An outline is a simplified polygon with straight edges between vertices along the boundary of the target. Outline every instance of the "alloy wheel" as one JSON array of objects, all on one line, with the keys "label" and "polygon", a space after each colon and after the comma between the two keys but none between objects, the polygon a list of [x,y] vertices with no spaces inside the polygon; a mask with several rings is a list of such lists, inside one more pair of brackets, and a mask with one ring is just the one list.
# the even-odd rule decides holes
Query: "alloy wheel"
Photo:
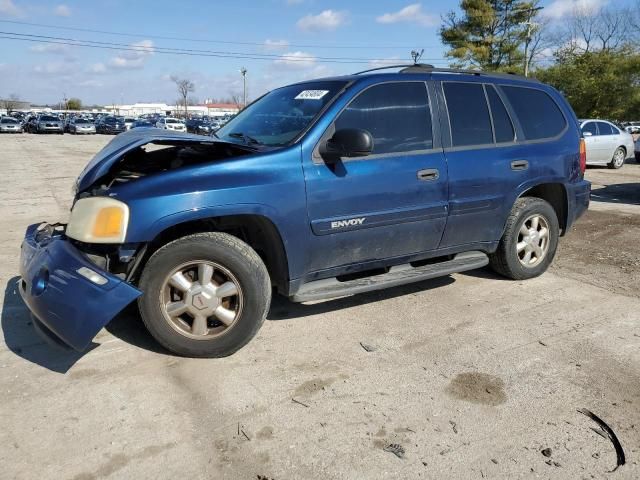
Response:
[{"label": "alloy wheel", "polygon": [[521,264],[527,268],[531,268],[537,266],[547,254],[549,247],[549,225],[547,220],[543,215],[536,214],[530,216],[522,223],[518,232],[518,239],[516,245],[517,256]]},{"label": "alloy wheel", "polygon": [[243,301],[243,291],[237,279],[228,269],[214,262],[202,260],[198,260],[185,263],[177,267],[165,278],[161,292],[160,304],[163,315],[166,321],[179,333],[190,338],[200,340],[207,340],[224,334],[232,328],[242,313]]}]

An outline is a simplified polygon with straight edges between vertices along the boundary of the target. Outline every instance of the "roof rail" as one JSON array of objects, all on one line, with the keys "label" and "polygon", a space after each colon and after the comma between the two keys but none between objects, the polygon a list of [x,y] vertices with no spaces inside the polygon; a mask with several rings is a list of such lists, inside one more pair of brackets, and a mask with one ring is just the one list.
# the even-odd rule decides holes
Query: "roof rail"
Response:
[{"label": "roof rail", "polygon": [[428,64],[400,64],[396,65],[390,65],[379,67],[369,69],[361,71],[354,73],[354,75],[358,75],[375,71],[397,68],[404,68],[404,69],[412,67],[419,66],[425,68],[436,68],[432,65]]},{"label": "roof rail", "polygon": [[507,78],[515,78],[535,82],[539,82],[537,79],[520,75],[515,73],[509,72],[504,73],[500,72],[491,72],[476,70],[451,68],[435,67],[428,65],[417,64],[406,67],[399,72],[402,73],[418,73],[422,72],[429,73],[443,73],[466,74],[480,76],[487,76]]},{"label": "roof rail", "polygon": [[387,69],[398,68],[402,68],[398,73],[445,73],[464,74],[480,76],[488,76],[506,78],[516,78],[523,80],[534,82],[539,82],[536,78],[526,77],[513,73],[489,72],[485,71],[466,69],[435,67],[429,64],[405,64],[403,65],[392,65],[370,69],[355,73],[356,75]]}]

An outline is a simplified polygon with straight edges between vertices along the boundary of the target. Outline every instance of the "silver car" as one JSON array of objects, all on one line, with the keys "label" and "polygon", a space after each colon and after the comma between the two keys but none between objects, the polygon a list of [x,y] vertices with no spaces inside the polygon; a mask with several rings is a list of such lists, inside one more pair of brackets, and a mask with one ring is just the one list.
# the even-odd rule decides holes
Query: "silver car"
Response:
[{"label": "silver car", "polygon": [[584,119],[580,121],[580,125],[586,146],[587,165],[606,165],[610,168],[618,169],[622,167],[626,159],[634,157],[634,141],[632,135],[620,129],[610,122],[604,120],[594,119]]},{"label": "silver car", "polygon": [[21,123],[16,119],[12,117],[0,117],[0,133],[22,133],[23,129]]},{"label": "silver car", "polygon": [[52,115],[39,115],[36,121],[36,133],[54,133],[63,134],[64,132],[63,123],[60,118]]},{"label": "silver car", "polygon": [[70,133],[77,134],[95,134],[96,132],[95,125],[89,121],[85,119],[81,118],[75,118],[70,121],[68,129]]}]

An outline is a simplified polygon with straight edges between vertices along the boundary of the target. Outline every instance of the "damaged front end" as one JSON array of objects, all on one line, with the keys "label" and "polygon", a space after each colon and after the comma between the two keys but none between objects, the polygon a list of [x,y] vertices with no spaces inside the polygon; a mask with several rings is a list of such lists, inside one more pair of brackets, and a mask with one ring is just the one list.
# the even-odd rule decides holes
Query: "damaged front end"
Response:
[{"label": "damaged front end", "polygon": [[127,243],[127,234],[130,218],[128,205],[117,198],[126,185],[139,179],[195,165],[214,162],[249,154],[255,149],[195,135],[172,133],[162,130],[140,129],[119,135],[95,156],[78,178],[71,217],[68,225],[35,224],[28,227],[21,248],[21,295],[37,321],[46,328],[39,330],[78,350],[84,350],[99,331],[118,313],[143,293],[134,285],[136,273],[147,252],[148,243]]},{"label": "damaged front end", "polygon": [[143,293],[119,277],[95,265],[64,236],[64,226],[55,226],[44,224],[35,224],[28,227],[21,249],[21,278],[19,288],[21,296],[36,319],[46,327],[45,333],[51,333],[59,340],[77,350],[84,350],[99,331],[126,306]]}]

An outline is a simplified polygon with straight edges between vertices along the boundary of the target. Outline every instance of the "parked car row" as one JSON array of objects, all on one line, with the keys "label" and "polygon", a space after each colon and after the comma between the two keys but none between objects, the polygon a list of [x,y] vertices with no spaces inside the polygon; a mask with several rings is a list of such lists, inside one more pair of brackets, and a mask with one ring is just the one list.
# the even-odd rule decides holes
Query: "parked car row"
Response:
[{"label": "parked car row", "polygon": [[185,122],[179,118],[161,116],[156,114],[144,115],[138,118],[107,115],[68,115],[64,118],[58,115],[49,113],[27,115],[5,116],[1,118],[0,133],[54,133],[61,134],[65,133],[76,134],[118,134],[133,128],[158,128],[180,132],[190,132],[205,135],[210,135],[226,123],[226,119],[221,120],[204,117],[190,119]]},{"label": "parked car row", "polygon": [[627,122],[622,122],[621,125],[624,129],[627,132],[631,134],[640,134],[640,121],[631,121]]}]

